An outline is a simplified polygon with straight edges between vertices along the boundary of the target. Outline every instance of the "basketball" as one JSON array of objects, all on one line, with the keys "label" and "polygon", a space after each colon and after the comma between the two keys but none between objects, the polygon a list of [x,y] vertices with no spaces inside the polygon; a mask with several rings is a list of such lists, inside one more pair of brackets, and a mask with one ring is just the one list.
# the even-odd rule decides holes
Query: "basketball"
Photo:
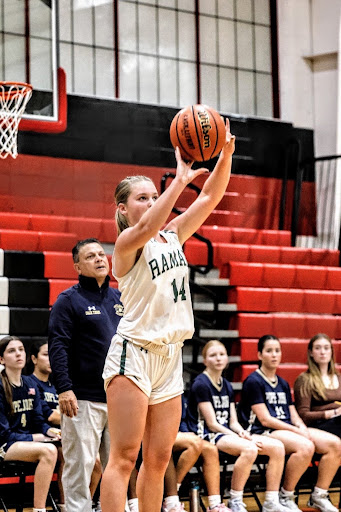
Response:
[{"label": "basketball", "polygon": [[226,137],[225,122],[218,112],[209,106],[197,104],[186,107],[179,111],[173,119],[170,128],[170,139],[174,148],[179,147],[182,158],[187,161],[206,161],[211,159],[218,155],[225,143]]}]

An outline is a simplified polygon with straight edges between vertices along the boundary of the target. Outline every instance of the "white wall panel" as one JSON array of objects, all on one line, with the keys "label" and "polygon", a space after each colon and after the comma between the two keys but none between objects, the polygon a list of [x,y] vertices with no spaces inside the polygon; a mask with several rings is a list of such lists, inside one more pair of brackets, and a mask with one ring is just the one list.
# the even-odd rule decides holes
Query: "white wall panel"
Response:
[{"label": "white wall panel", "polygon": [[8,296],[9,286],[9,282],[7,277],[0,277],[0,305],[8,305]]},{"label": "white wall panel", "polygon": [[0,334],[4,335],[9,334],[10,318],[10,311],[9,307],[5,306],[0,306]]}]

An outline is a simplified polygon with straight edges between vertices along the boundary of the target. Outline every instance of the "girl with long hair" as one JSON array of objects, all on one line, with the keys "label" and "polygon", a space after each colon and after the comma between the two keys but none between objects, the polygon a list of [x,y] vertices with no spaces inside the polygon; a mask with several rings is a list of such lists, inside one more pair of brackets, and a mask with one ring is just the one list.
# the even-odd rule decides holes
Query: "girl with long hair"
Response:
[{"label": "girl with long hair", "polygon": [[337,512],[337,508],[329,501],[328,490],[334,476],[339,467],[341,458],[341,444],[340,439],[333,435],[313,428],[309,428],[304,424],[292,402],[290,387],[287,381],[276,374],[281,360],[281,345],[279,339],[272,335],[264,335],[259,339],[258,346],[259,369],[249,375],[243,384],[240,406],[240,416],[243,424],[248,431],[260,434],[268,438],[273,438],[282,442],[289,457],[286,464],[282,487],[280,493],[280,502],[287,507],[296,512],[300,509],[295,502],[294,490],[300,478],[308,467],[315,452],[321,455],[316,485],[309,499],[308,506],[316,508],[323,512]]},{"label": "girl with long hair", "polygon": [[26,355],[24,346],[21,340],[14,336],[5,336],[0,341],[0,363],[5,366],[1,373],[0,392],[0,458],[6,461],[21,461],[37,463],[34,481],[34,504],[33,512],[46,512],[46,501],[57,458],[57,448],[51,441],[60,439],[60,433],[45,422],[42,412],[42,407],[39,392],[32,377],[21,375],[26,362]]},{"label": "girl with long hair", "polygon": [[234,148],[234,138],[230,133],[228,120],[226,126],[226,141],[214,169],[205,182],[200,194],[184,213],[168,221],[174,205],[186,186],[206,170],[202,168],[196,170],[192,169],[193,162],[187,163],[181,158],[179,147],[175,151],[177,166],[175,178],[160,197],[152,180],[144,176],[131,176],[121,181],[115,190],[116,214],[118,233],[112,258],[113,272],[118,281],[124,312],[108,352],[103,374],[107,395],[108,414],[111,444],[109,462],[102,478],[101,501],[103,512],[123,512],[130,475],[136,461],[142,439],[143,461],[137,480],[137,490],[140,512],[159,512],[162,504],[164,475],[171,455],[181,416],[181,396],[183,388],[181,348],[185,340],[192,337],[194,330],[193,314],[189,287],[188,266],[182,246],[202,224],[222,199],[229,182]]},{"label": "girl with long hair", "polygon": [[284,465],[285,451],[281,441],[250,433],[244,429],[238,421],[231,383],[221,375],[228,364],[228,356],[224,344],[217,340],[210,340],[203,348],[202,353],[205,370],[194,380],[189,395],[187,411],[187,422],[190,429],[205,440],[215,445],[221,451],[237,457],[234,466],[231,482],[230,498],[228,504],[232,512],[245,512],[246,507],[243,501],[243,490],[258,454],[269,456],[266,474],[266,487],[265,500],[263,504],[263,512],[289,512],[288,508],[279,503],[279,488]]},{"label": "girl with long hair", "polygon": [[307,352],[308,370],[300,375],[296,380],[294,387],[296,407],[300,416],[307,425],[313,427],[329,432],[336,435],[341,438],[341,374],[336,370],[334,350],[331,338],[327,334],[319,333],[312,337],[309,342]]}]

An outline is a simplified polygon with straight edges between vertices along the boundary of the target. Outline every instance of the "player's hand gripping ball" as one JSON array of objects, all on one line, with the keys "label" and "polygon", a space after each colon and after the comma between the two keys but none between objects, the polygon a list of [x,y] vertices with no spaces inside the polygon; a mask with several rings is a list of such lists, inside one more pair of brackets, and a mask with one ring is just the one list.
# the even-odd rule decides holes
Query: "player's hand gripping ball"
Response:
[{"label": "player's hand gripping ball", "polygon": [[182,158],[187,161],[207,161],[217,156],[223,147],[226,141],[226,133],[225,122],[218,112],[212,108],[205,105],[198,104],[189,106],[181,110],[177,113],[172,121],[170,128],[170,136],[171,142],[174,148],[179,147]]}]

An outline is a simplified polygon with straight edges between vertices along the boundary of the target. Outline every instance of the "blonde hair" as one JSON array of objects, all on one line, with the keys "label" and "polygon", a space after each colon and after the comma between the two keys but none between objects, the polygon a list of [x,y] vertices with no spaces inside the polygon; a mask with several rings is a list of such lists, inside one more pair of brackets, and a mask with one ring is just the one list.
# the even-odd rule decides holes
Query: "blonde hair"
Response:
[{"label": "blonde hair", "polygon": [[224,344],[220,341],[215,339],[208,341],[204,346],[202,350],[202,355],[203,359],[205,359],[207,354],[208,349],[215,345],[219,345],[223,347],[226,351],[226,348]]},{"label": "blonde hair", "polygon": [[301,374],[302,386],[302,392],[304,396],[308,397],[312,395],[315,399],[319,400],[321,399],[326,400],[326,394],[325,392],[326,388],[322,378],[319,366],[313,358],[311,353],[313,348],[314,342],[320,339],[325,339],[330,343],[331,349],[331,358],[328,364],[328,375],[332,378],[336,375],[338,375],[335,365],[335,360],[334,349],[331,338],[326,334],[322,333],[318,333],[310,339],[308,346],[307,361],[308,365],[308,369],[305,373]]},{"label": "blonde hair", "polygon": [[117,185],[114,196],[115,198],[116,209],[115,218],[117,226],[117,233],[118,235],[125,229],[129,227],[127,219],[117,208],[119,204],[126,204],[131,192],[132,186],[133,185],[141,181],[146,181],[153,182],[149,177],[141,175],[136,175],[134,176],[129,176],[125,178]]}]

